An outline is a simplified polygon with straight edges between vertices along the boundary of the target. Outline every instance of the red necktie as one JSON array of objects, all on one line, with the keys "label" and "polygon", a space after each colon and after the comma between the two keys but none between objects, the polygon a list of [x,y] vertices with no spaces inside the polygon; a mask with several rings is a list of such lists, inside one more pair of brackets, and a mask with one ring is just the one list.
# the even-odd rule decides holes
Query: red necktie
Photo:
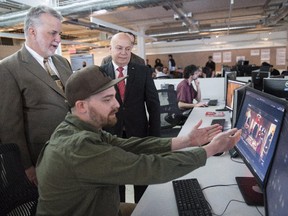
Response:
[{"label": "red necktie", "polygon": [[[119,90],[120,96],[122,100],[123,101],[124,101],[125,89],[125,80],[123,80],[117,84]],[[125,69],[122,67],[118,67],[117,69],[119,73],[118,76],[118,78],[124,77],[123,70]]]}]

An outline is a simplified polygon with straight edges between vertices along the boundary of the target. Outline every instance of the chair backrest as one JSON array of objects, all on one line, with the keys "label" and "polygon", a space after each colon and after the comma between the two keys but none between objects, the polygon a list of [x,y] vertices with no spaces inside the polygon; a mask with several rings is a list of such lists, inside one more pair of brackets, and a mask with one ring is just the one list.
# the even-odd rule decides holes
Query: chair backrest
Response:
[{"label": "chair backrest", "polygon": [[38,201],[38,190],[36,186],[30,182],[26,175],[25,170],[22,164],[21,159],[19,148],[16,144],[0,144],[0,215],[23,216],[28,216],[36,214],[36,209]]},{"label": "chair backrest", "polygon": [[181,117],[182,113],[180,109],[178,108],[177,93],[174,88],[174,85],[167,85],[167,88],[158,90],[157,89],[160,102],[160,108],[161,128],[163,129],[167,128],[171,128],[177,125],[181,125],[180,120],[181,122]]}]

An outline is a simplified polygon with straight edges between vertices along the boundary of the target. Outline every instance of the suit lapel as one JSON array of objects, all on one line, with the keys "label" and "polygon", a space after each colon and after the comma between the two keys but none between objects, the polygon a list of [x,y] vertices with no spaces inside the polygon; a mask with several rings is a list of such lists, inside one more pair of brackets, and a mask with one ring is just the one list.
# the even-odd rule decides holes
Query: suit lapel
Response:
[{"label": "suit lapel", "polygon": [[52,56],[52,60],[55,66],[56,67],[60,77],[59,77],[63,84],[66,82],[64,81],[67,81],[70,75],[68,71],[67,73],[67,67],[65,67],[61,61],[56,56]]},{"label": "suit lapel", "polygon": [[[22,59],[21,59],[24,64],[24,66],[26,69],[28,71],[44,82],[45,84],[49,86],[60,94],[64,97],[65,97],[64,93],[59,89],[53,79],[48,75],[46,71],[38,62],[29,52],[24,46],[21,51],[22,57]],[[55,65],[57,68],[58,71],[58,67]]]},{"label": "suit lapel", "polygon": [[112,62],[110,60],[110,62],[107,66],[107,70],[108,76],[109,76],[113,79],[117,78],[115,76],[115,72],[114,67]]},{"label": "suit lapel", "polygon": [[130,64],[128,64],[127,73],[128,77],[126,83],[125,98],[127,98],[129,94],[130,90],[130,89],[133,85],[133,83],[135,79],[135,73],[136,71],[135,66],[134,66]]}]

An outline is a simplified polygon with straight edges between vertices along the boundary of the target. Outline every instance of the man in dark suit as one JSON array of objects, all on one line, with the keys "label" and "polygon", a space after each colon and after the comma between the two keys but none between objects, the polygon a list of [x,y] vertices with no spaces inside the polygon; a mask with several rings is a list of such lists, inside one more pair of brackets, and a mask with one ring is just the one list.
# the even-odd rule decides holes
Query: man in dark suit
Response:
[{"label": "man in dark suit", "polygon": [[[69,62],[63,57],[54,54],[61,41],[61,23],[62,17],[58,12],[51,8],[44,6],[38,6],[30,9],[26,16],[24,26],[25,37],[26,41],[21,50],[10,56],[4,59],[0,63],[0,87],[1,91],[0,98],[1,103],[0,110],[0,138],[3,143],[15,143],[19,146],[24,167],[29,180],[37,184],[35,169],[36,162],[41,149],[59,123],[63,120],[69,109],[68,105],[65,102],[65,95],[62,89],[57,86],[55,79],[64,86],[72,71]],[[52,78],[45,69],[44,57],[48,63],[50,68],[56,75]]]},{"label": "man in dark suit", "polygon": [[[121,33],[116,34],[112,37],[110,45],[112,60],[111,62],[102,66],[105,72],[113,79],[117,78],[120,73],[117,68],[122,66],[124,74],[128,76],[125,86],[125,92],[122,100],[119,87],[116,87],[116,97],[120,105],[119,111],[116,115],[118,120],[116,125],[112,128],[107,128],[106,130],[120,137],[128,138],[132,136],[143,137],[150,136],[160,136],[160,105],[157,91],[153,81],[150,69],[146,66],[144,66],[130,62],[131,50],[133,45],[127,33]],[[134,187],[135,195],[135,202],[138,202],[147,187],[145,186]],[[120,192],[121,200],[125,202],[125,188],[121,187],[124,192]],[[149,118],[147,115],[148,111]]]}]

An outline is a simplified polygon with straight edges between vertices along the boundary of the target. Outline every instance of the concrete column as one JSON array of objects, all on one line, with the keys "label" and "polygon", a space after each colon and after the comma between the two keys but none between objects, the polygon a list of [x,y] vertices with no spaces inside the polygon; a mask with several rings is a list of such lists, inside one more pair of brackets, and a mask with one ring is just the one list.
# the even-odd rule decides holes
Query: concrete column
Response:
[{"label": "concrete column", "polygon": [[137,40],[137,51],[139,52],[137,52],[139,56],[143,58],[145,61],[146,63],[146,59],[145,44],[145,40],[144,36],[145,34],[145,30],[148,29],[144,26],[137,26],[137,33],[138,31]]}]

